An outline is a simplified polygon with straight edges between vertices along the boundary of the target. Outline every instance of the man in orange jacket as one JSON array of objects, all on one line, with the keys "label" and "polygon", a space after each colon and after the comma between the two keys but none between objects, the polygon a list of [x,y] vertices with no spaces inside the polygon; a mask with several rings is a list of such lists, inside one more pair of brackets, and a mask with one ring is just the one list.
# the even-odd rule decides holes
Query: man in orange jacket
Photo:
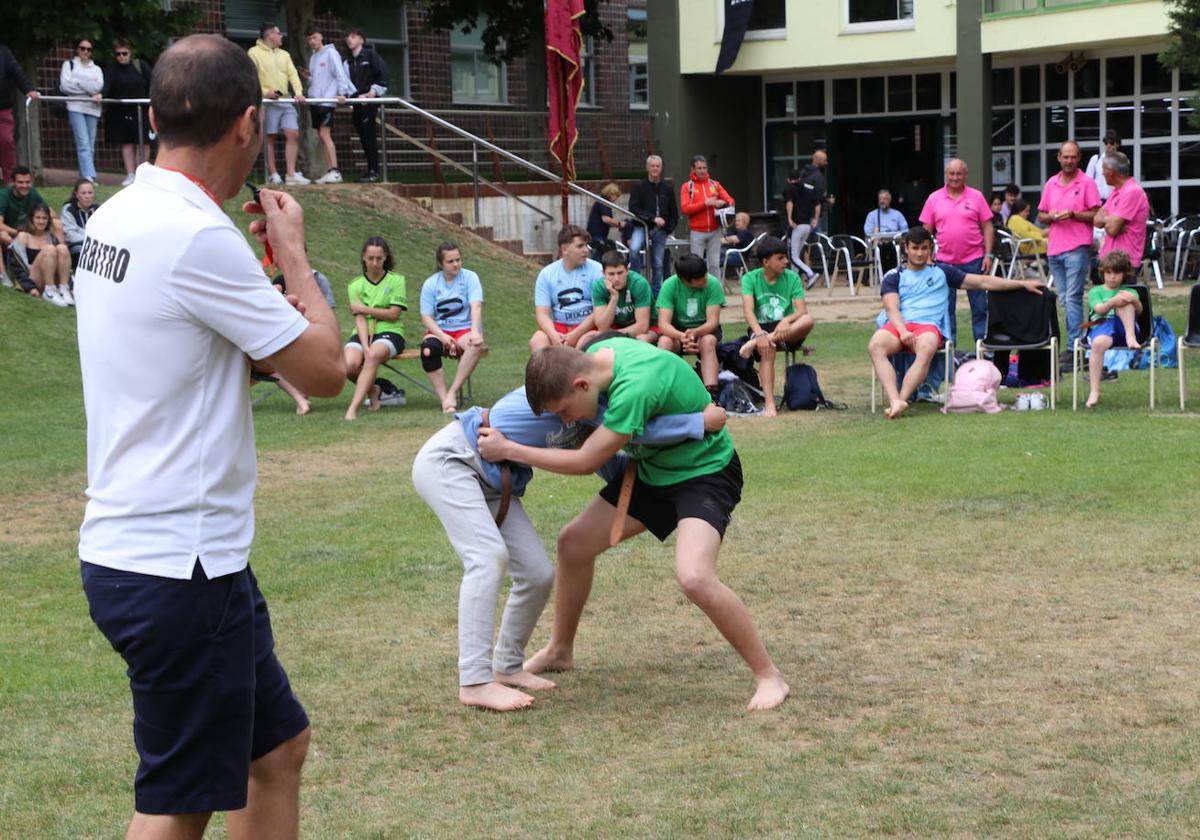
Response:
[{"label": "man in orange jacket", "polygon": [[734,199],[716,180],[709,177],[707,160],[703,155],[693,157],[692,171],[689,180],[681,186],[680,209],[688,217],[690,252],[705,259],[709,274],[720,278],[720,242],[722,227],[715,210],[735,205]]}]

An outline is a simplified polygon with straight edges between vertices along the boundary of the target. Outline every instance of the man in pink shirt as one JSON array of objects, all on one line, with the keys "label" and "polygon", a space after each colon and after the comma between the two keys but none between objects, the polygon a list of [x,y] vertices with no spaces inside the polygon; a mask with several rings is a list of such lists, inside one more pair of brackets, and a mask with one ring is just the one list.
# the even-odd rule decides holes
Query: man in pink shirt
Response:
[{"label": "man in pink shirt", "polygon": [[[924,227],[937,237],[937,261],[951,265],[969,274],[989,274],[993,257],[994,233],[990,204],[981,192],[966,185],[968,169],[964,161],[952,158],[945,167],[945,186],[931,194],[926,201],[919,218]],[[985,336],[987,324],[987,292],[981,289],[967,291],[971,307],[972,329],[977,340]],[[951,339],[956,342],[955,293],[949,295]]]},{"label": "man in pink shirt", "polygon": [[1135,272],[1140,268],[1144,252],[1146,237],[1146,224],[1149,213],[1149,201],[1141,185],[1132,178],[1130,164],[1126,155],[1118,151],[1105,154],[1103,161],[1103,173],[1106,181],[1112,189],[1102,208],[1096,212],[1093,221],[1094,226],[1104,230],[1105,239],[1100,249],[1101,258],[1111,251],[1122,250],[1128,255]]},{"label": "man in pink shirt", "polygon": [[[1066,141],[1060,147],[1057,157],[1061,171],[1046,182],[1038,208],[1038,221],[1048,226],[1048,259],[1051,275],[1058,281],[1066,314],[1068,337],[1067,348],[1073,347],[1083,321],[1083,293],[1091,262],[1091,248],[1093,240],[1092,223],[1101,202],[1095,182],[1080,170],[1081,150],[1075,141]],[[1068,361],[1072,353],[1068,348],[1061,355]]]}]

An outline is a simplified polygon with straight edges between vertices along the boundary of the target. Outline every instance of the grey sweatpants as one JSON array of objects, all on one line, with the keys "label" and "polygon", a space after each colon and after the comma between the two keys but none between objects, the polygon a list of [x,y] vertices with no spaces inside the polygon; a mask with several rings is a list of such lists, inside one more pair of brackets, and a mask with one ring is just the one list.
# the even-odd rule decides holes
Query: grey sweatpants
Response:
[{"label": "grey sweatpants", "polygon": [[812,230],[811,225],[798,225],[792,228],[790,242],[792,263],[805,273],[806,277],[810,278],[814,276],[814,270],[805,263],[802,258],[804,247],[808,240]]},{"label": "grey sweatpants", "polygon": [[708,273],[720,279],[721,275],[720,250],[721,228],[710,232],[689,232],[689,250],[691,254],[703,257],[706,261]]},{"label": "grey sweatpants", "polygon": [[[513,496],[503,525],[497,528],[493,515],[500,503],[500,493],[486,483],[477,454],[465,438],[461,424],[456,419],[424,443],[413,462],[412,477],[416,490],[439,518],[464,567],[459,599],[459,684],[465,686],[492,682],[494,670],[508,674],[523,668],[524,649],[548,599],[554,576],[553,566],[518,497]],[[507,568],[511,572],[512,582],[493,655],[496,606]]]}]

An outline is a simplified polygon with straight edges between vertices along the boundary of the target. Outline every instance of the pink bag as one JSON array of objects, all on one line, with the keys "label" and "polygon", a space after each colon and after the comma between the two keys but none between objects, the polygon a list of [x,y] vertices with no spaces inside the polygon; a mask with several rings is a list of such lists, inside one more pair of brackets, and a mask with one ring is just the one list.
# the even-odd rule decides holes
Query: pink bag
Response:
[{"label": "pink bag", "polygon": [[1000,372],[995,365],[987,361],[976,359],[966,362],[957,369],[942,412],[971,413],[976,412],[999,413],[1002,409],[997,400],[998,389],[1002,380]]}]

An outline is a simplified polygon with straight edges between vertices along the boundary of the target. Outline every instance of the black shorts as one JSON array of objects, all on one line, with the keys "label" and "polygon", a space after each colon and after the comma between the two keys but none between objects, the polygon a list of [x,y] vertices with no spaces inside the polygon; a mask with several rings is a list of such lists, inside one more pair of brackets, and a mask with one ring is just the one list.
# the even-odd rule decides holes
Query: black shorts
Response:
[{"label": "black shorts", "polygon": [[[723,333],[722,329],[719,325],[713,334],[715,337],[717,344],[721,344],[723,337]],[[674,351],[679,355],[683,355],[681,350]],[[676,344],[680,343],[677,340]]]},{"label": "black shorts", "polygon": [[312,126],[315,130],[324,127],[330,127],[332,124],[335,110],[334,106],[326,105],[309,105]]},{"label": "black shorts", "polygon": [[[729,463],[719,471],[669,485],[648,485],[639,478],[635,480],[628,515],[640,522],[660,541],[665,540],[675,529],[679,520],[686,518],[698,518],[712,525],[723,539],[734,509],[740,500],[743,481],[742,469],[738,455],[734,452]],[[600,497],[615,507],[619,496],[622,476],[617,476],[600,491]]]},{"label": "black shorts", "polygon": [[[779,323],[777,320],[776,322],[760,322],[760,328],[767,333],[773,332],[777,327]],[[785,343],[784,349],[790,351],[796,351],[800,349],[803,344],[804,338],[796,342],[789,342]],[[756,349],[754,356],[755,360],[759,360],[759,355]],[[751,336],[752,332],[748,329],[747,336]]]},{"label": "black shorts", "polygon": [[307,729],[309,721],[275,655],[268,609],[250,569],[209,579],[198,562],[189,581],[116,570],[84,562],[80,569],[92,619],[127,664],[134,708],[134,740],[140,759],[134,782],[136,811],[148,814],[173,814],[235,810],[246,806],[250,763]]},{"label": "black shorts", "polygon": [[[396,333],[384,332],[379,332],[371,340],[372,345],[382,340],[387,341],[393,349],[392,357],[397,356],[403,352],[405,348],[405,342],[404,337]],[[353,345],[361,350],[361,342],[356,332],[347,337],[346,346]]]}]

